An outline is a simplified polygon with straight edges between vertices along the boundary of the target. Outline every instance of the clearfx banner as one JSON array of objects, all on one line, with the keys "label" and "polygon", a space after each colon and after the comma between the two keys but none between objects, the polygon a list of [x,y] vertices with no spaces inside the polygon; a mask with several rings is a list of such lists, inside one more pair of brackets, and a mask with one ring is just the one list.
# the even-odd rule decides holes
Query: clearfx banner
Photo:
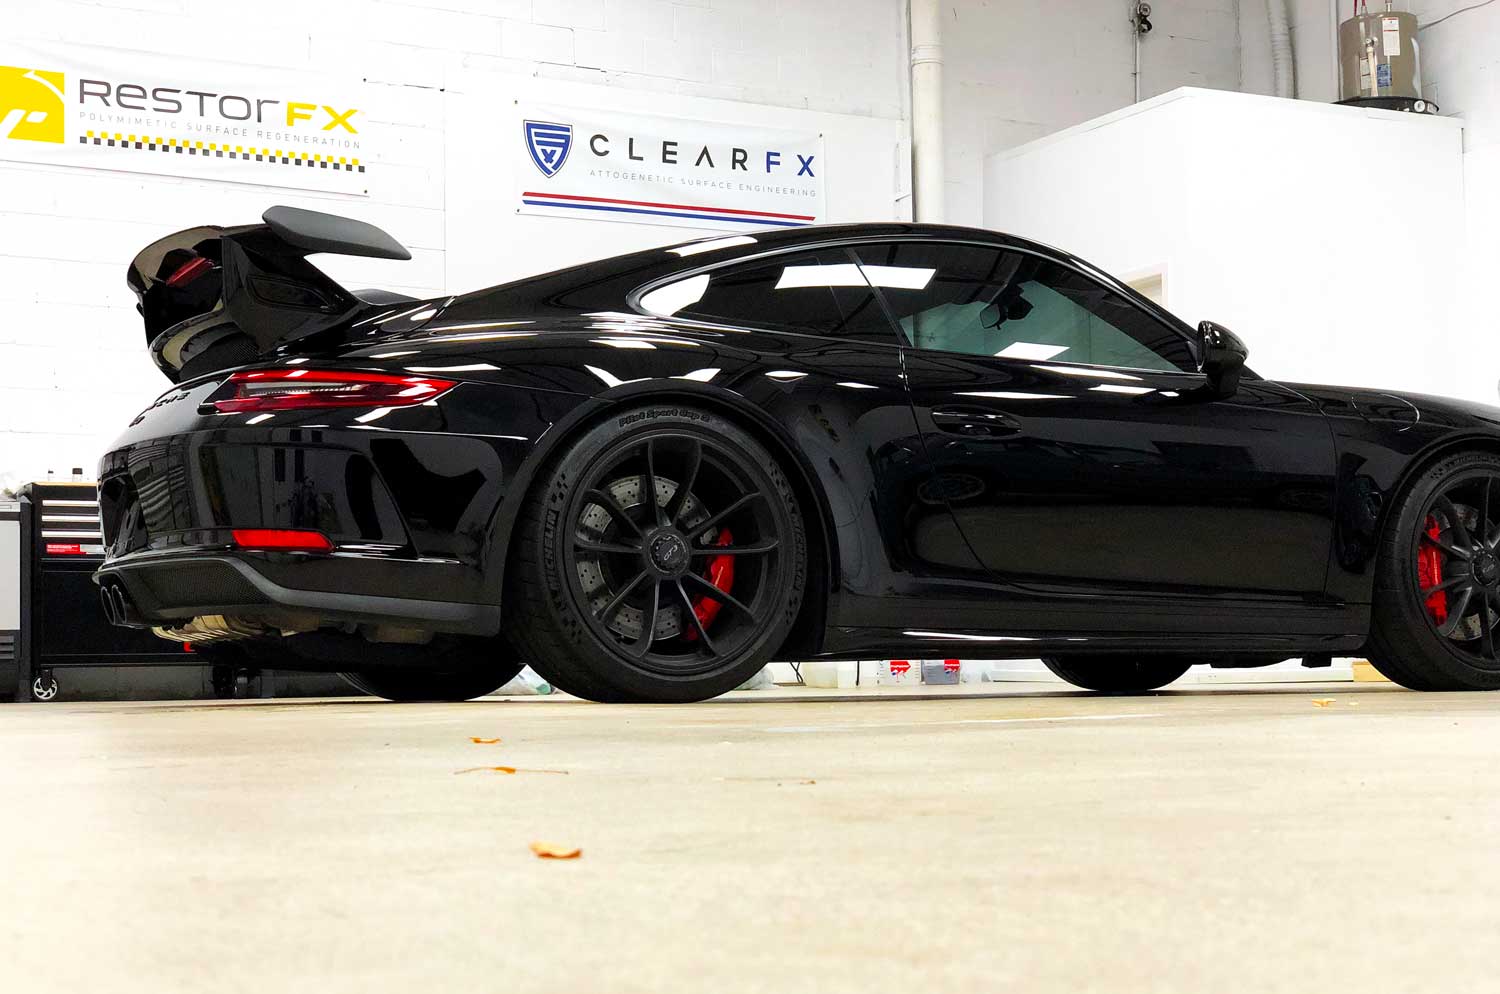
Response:
[{"label": "clearfx banner", "polygon": [[824,143],[820,134],[679,118],[635,115],[592,109],[522,104],[512,146],[516,212],[705,229],[746,230],[759,226],[794,227],[823,222],[825,216]]},{"label": "clearfx banner", "polygon": [[365,84],[359,82],[112,50],[0,40],[0,159],[149,173],[366,195],[368,172],[378,167]]}]

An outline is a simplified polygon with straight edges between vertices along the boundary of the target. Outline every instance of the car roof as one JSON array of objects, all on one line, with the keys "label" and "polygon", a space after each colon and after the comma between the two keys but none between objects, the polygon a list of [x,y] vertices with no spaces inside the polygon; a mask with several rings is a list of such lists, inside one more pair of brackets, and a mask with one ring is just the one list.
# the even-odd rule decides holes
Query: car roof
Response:
[{"label": "car roof", "polygon": [[[782,251],[848,240],[897,238],[980,241],[992,244],[1026,248],[1070,259],[1066,252],[1016,236],[974,227],[912,222],[863,222],[781,228],[759,228],[744,232],[728,232],[597,259],[509,281],[461,295],[458,299],[509,297],[523,288],[558,286],[570,281],[594,282],[610,280],[612,276],[639,276],[641,283],[657,276],[774,251]],[[715,243],[723,243],[723,248],[707,248]],[[697,247],[698,252],[680,251]]]},{"label": "car roof", "polygon": [[[1027,250],[1082,268],[1124,292],[1135,295],[1116,278],[1066,251],[1018,236],[981,228],[919,222],[881,221],[728,232],[578,264],[460,295],[442,310],[448,320],[482,320],[500,315],[525,316],[613,312],[628,308],[628,295],[639,287],[674,276],[765,254],[864,240],[964,241]],[[1181,320],[1150,303],[1147,308],[1181,328]]]}]

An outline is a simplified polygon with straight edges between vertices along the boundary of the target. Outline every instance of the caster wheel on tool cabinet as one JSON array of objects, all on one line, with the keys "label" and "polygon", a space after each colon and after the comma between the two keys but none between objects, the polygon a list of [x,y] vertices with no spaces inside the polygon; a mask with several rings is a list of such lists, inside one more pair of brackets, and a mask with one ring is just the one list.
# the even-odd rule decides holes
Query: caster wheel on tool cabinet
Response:
[{"label": "caster wheel on tool cabinet", "polygon": [[34,699],[39,702],[49,702],[57,697],[60,689],[58,681],[50,670],[43,670],[35,678],[32,683],[31,690]]}]

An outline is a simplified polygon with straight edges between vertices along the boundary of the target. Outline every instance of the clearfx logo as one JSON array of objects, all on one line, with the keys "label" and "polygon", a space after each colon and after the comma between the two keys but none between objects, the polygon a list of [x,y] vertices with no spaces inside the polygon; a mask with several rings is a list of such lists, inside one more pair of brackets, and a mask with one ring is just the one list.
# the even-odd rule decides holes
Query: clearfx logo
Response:
[{"label": "clearfx logo", "polygon": [[524,131],[527,148],[534,163],[544,176],[550,178],[560,171],[568,156],[572,141],[572,126],[546,122],[524,121]]},{"label": "clearfx logo", "polygon": [[64,143],[64,73],[0,65],[0,138],[55,143]]}]

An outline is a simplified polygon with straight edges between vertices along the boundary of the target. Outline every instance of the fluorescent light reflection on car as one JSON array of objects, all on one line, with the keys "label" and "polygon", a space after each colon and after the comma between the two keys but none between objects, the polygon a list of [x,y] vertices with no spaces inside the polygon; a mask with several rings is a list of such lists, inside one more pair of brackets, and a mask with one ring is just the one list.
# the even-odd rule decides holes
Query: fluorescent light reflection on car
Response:
[{"label": "fluorescent light reflection on car", "polygon": [[777,290],[784,289],[818,287],[864,287],[867,283],[884,288],[919,290],[925,288],[935,274],[935,268],[868,265],[861,267],[852,264],[831,264],[827,265],[792,266],[784,268],[776,286]]},{"label": "fluorescent light reflection on car", "polygon": [[994,636],[928,631],[905,631],[902,633],[908,637],[968,641],[991,642],[1025,642],[1038,641],[1033,637],[1005,636],[999,635]]},{"label": "fluorescent light reflection on car", "polygon": [[1062,353],[1068,351],[1069,346],[1062,346],[1018,341],[1007,346],[995,354],[998,358],[1009,358],[1031,360],[1043,360],[1055,358]]},{"label": "fluorescent light reflection on car", "polygon": [[496,341],[503,340],[536,337],[537,332],[493,332],[489,333],[468,333],[452,335],[436,335],[430,340],[440,342]]},{"label": "fluorescent light reflection on car", "polygon": [[611,388],[632,383],[643,382],[653,377],[646,377],[631,379],[623,379],[616,376],[607,370],[591,365],[585,365],[585,370],[595,376],[607,387]]},{"label": "fluorescent light reflection on car", "polygon": [[609,336],[591,339],[591,343],[624,349],[653,349],[660,345],[676,345],[692,347],[701,347],[701,343],[688,339],[673,337],[649,336],[632,336]]},{"label": "fluorescent light reflection on car", "polygon": [[513,327],[534,324],[533,320],[510,320],[504,321],[440,325],[428,330],[431,335],[443,332],[484,330],[494,328]]},{"label": "fluorescent light reflection on car", "polygon": [[969,391],[965,392],[957,392],[957,396],[975,397],[991,399],[1020,400],[1072,399],[1067,395],[1060,395],[1020,391]]},{"label": "fluorescent light reflection on car", "polygon": [[660,287],[645,294],[640,299],[640,305],[649,312],[665,316],[669,316],[701,299],[708,286],[710,277],[707,273],[696,276]]},{"label": "fluorescent light reflection on car", "polygon": [[1092,378],[1139,381],[1142,377],[1115,371],[1057,366],[1037,365],[1032,368],[1044,371],[1062,375]]},{"label": "fluorescent light reflection on car", "polygon": [[692,242],[671,248],[668,251],[681,257],[687,257],[715,250],[745,245],[756,244],[756,239],[747,235],[738,235]]},{"label": "fluorescent light reflection on car", "polygon": [[1103,392],[1130,395],[1141,395],[1155,392],[1154,388],[1131,386],[1120,384],[1100,384],[1090,388],[1090,392]]}]

